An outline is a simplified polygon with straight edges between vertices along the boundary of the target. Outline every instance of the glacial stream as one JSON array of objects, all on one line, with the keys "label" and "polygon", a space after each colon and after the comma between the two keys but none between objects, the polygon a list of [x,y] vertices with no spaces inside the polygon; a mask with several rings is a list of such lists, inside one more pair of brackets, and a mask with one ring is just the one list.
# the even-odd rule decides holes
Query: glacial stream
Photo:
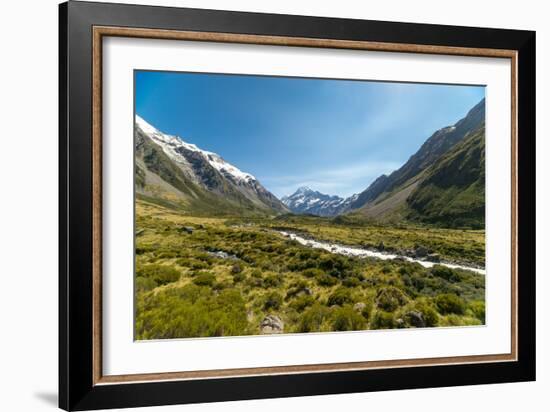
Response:
[{"label": "glacial stream", "polygon": [[453,269],[461,269],[475,272],[482,275],[486,274],[485,269],[474,267],[465,266],[443,262],[437,263],[405,256],[360,248],[357,247],[345,246],[333,243],[319,241],[305,238],[293,233],[282,231],[277,231],[282,235],[292,240],[296,241],[302,245],[318,249],[322,249],[332,253],[348,256],[363,257],[370,257],[385,260],[390,260],[400,258],[410,262],[414,262],[418,263],[424,267],[430,268],[437,264]]}]

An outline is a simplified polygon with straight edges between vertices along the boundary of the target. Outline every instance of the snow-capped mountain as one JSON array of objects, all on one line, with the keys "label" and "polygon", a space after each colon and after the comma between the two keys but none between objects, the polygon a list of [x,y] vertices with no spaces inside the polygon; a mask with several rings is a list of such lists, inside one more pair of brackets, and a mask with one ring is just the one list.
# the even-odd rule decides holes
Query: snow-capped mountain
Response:
[{"label": "snow-capped mountain", "polygon": [[[158,191],[159,186],[166,191],[174,192],[174,188],[185,198],[197,198],[201,196],[200,189],[206,190],[212,194],[222,196],[222,200],[230,202],[233,206],[248,209],[270,209],[280,212],[288,212],[287,208],[272,194],[262,186],[258,180],[251,174],[242,171],[215,153],[201,149],[193,144],[186,142],[181,138],[163,133],[140,117],[136,115],[135,121],[136,167],[138,190],[151,192],[153,188]],[[160,183],[167,183],[171,186],[164,185]],[[209,205],[215,204],[214,199]],[[138,184],[143,180],[142,185]]]},{"label": "snow-capped mountain", "polygon": [[284,196],[281,200],[292,212],[302,214],[311,214],[319,216],[334,216],[340,213],[346,209],[348,205],[356,199],[357,195],[351,196],[345,199],[335,195],[327,195],[313,190],[305,186],[296,190],[296,192],[289,196]]}]

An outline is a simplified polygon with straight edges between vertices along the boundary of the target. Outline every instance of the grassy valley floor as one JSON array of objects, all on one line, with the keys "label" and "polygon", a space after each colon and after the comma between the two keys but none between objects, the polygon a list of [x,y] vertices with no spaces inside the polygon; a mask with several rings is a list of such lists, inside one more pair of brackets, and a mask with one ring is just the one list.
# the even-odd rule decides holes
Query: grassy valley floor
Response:
[{"label": "grassy valley floor", "polygon": [[484,231],[452,230],[418,227],[396,227],[368,225],[359,222],[299,216],[284,216],[277,218],[243,218],[191,216],[138,199],[136,206],[136,335],[139,340],[196,337],[250,335],[265,333],[292,333],[418,327],[480,325],[485,323],[485,277],[470,271],[451,269],[438,265],[428,269],[419,264],[398,260],[386,261],[337,255],[324,250],[310,248],[277,234],[276,229],[299,232],[320,240],[410,254],[421,248],[444,261],[484,266]]}]

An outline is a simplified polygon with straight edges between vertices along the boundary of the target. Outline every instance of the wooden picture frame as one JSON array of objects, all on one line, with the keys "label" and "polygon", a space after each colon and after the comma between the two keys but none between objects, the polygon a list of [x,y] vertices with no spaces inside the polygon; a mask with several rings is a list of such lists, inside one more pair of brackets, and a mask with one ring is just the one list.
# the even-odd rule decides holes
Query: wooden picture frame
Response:
[{"label": "wooden picture frame", "polygon": [[[59,368],[59,406],[67,410],[78,410],[311,395],[535,380],[535,32],[523,31],[279,15],[82,2],[60,4],[60,111],[60,181]],[[512,68],[511,91],[512,191],[510,224],[512,228],[511,277],[511,353],[503,354],[319,364],[105,376],[102,372],[102,181],[109,178],[102,173],[102,39],[109,36],[119,37],[286,46],[501,58],[510,59]]]}]

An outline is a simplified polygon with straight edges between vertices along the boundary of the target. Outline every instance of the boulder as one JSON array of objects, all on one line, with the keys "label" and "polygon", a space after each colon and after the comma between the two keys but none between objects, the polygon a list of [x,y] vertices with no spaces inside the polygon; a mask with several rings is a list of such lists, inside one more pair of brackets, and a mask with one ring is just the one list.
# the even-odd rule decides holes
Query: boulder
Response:
[{"label": "boulder", "polygon": [[379,251],[384,251],[385,249],[385,245],[383,241],[382,241],[378,244],[377,249]]},{"label": "boulder", "polygon": [[414,253],[415,257],[420,258],[425,257],[429,254],[429,250],[426,248],[422,246],[417,246],[414,251]]},{"label": "boulder", "polygon": [[183,232],[190,234],[192,234],[194,230],[194,228],[190,226],[184,226],[180,228],[180,231]]},{"label": "boulder", "polygon": [[419,328],[426,327],[426,324],[422,313],[417,311],[410,311],[405,314],[406,322],[412,326]]},{"label": "boulder", "polygon": [[277,316],[273,315],[267,315],[260,324],[260,329],[262,334],[278,334],[283,333],[284,325],[283,321]]},{"label": "boulder", "polygon": [[431,262],[438,263],[441,261],[440,256],[438,253],[429,253],[426,259]]}]

